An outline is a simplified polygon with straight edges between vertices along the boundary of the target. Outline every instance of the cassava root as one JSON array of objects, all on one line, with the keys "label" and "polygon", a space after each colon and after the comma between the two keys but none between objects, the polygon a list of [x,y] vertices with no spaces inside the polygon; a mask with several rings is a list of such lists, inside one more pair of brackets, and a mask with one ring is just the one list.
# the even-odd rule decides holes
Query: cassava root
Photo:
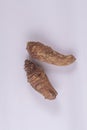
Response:
[{"label": "cassava root", "polygon": [[37,59],[41,61],[46,62],[50,64],[53,64],[59,66],[63,66],[68,65],[73,63],[76,59],[73,55],[65,55],[61,54],[58,52],[52,49],[52,48],[45,45],[39,42],[28,42],[27,44],[27,48],[26,48],[28,52],[31,56],[32,58]]},{"label": "cassava root", "polygon": [[28,81],[34,89],[45,97],[45,98],[50,100],[55,99],[58,93],[57,92],[52,86],[48,79],[48,78],[42,69],[43,68],[41,68],[37,65],[29,60],[25,60],[25,70],[27,75],[27,79]]}]

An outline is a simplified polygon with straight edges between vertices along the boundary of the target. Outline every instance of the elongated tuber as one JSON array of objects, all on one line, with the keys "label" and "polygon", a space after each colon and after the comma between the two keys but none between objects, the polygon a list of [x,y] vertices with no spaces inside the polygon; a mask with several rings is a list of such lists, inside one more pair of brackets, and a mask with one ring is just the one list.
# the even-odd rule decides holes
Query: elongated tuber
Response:
[{"label": "elongated tuber", "polygon": [[35,90],[42,94],[45,98],[50,100],[55,99],[58,93],[57,92],[52,86],[48,79],[48,78],[42,69],[38,66],[29,60],[25,60],[25,70],[27,74],[27,79],[28,81]]},{"label": "elongated tuber", "polygon": [[33,58],[37,59],[41,61],[46,62],[50,64],[55,64],[53,65],[61,66],[68,65],[74,62],[76,59],[73,55],[65,55],[61,54],[58,52],[52,49],[52,48],[45,45],[39,42],[28,42],[27,47],[28,48],[26,48],[28,52],[31,56]]}]

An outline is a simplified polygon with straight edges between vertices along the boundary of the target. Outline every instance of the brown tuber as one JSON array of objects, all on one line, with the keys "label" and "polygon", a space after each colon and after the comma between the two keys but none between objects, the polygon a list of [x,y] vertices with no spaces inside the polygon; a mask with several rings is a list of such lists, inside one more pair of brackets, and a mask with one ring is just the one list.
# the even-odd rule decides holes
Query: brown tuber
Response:
[{"label": "brown tuber", "polygon": [[27,75],[27,79],[28,81],[35,90],[42,94],[45,98],[50,100],[55,99],[58,93],[57,92],[52,86],[48,79],[48,78],[42,69],[38,66],[29,60],[25,60],[25,70]]},{"label": "brown tuber", "polygon": [[46,62],[50,64],[55,64],[53,65],[61,66],[68,65],[74,62],[76,59],[73,55],[65,55],[61,54],[58,52],[52,49],[52,48],[45,45],[39,42],[28,42],[27,46],[27,50],[31,56],[33,58],[37,59],[41,61]]}]

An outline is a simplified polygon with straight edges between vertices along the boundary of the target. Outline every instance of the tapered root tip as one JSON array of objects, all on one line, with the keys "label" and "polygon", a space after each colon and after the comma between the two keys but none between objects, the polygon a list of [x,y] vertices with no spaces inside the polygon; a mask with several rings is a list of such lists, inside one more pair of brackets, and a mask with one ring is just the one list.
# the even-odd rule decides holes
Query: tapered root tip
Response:
[{"label": "tapered root tip", "polygon": [[71,64],[76,61],[76,59],[73,55],[69,55],[68,57],[67,55],[67,63]]},{"label": "tapered root tip", "polygon": [[51,95],[53,96],[45,97],[45,99],[52,100],[56,99],[56,95]]},{"label": "tapered root tip", "polygon": [[66,55],[68,56],[64,56],[60,63],[62,63],[59,65],[64,66],[69,65],[73,63],[74,61],[75,63],[76,58],[72,55]]},{"label": "tapered root tip", "polygon": [[52,100],[54,100],[58,94],[57,91],[54,91],[54,92],[50,90],[49,91],[45,96],[44,94],[45,98],[45,99]]}]

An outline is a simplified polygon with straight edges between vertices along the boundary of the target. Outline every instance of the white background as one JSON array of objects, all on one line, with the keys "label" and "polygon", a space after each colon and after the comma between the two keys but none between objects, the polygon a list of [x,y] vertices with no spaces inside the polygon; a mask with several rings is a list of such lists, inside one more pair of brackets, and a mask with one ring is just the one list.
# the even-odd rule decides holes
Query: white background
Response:
[{"label": "white background", "polygon": [[[0,0],[0,130],[87,130],[87,98],[87,37],[87,0]],[[59,67],[39,62],[38,63],[42,65],[50,80],[52,84],[59,93],[55,101],[51,101],[45,100],[42,96],[32,89],[32,88],[27,82],[26,75],[24,69],[24,60],[28,57],[28,53],[26,51],[26,43],[30,40],[40,41],[52,47],[60,52],[64,54],[68,54],[72,53],[76,56],[77,60],[74,64],[66,67]]]}]

